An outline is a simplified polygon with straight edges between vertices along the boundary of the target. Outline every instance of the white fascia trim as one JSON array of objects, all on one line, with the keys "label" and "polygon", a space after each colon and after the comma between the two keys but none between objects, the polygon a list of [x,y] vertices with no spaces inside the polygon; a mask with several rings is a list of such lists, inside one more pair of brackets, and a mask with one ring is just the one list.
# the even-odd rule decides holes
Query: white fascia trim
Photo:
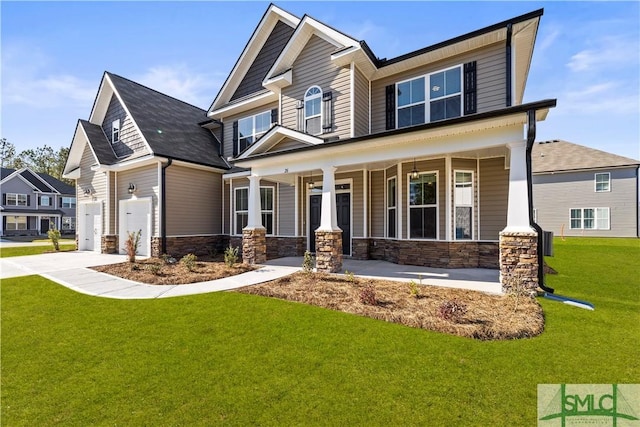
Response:
[{"label": "white fascia trim", "polygon": [[16,171],[10,175],[6,177],[5,178],[2,182],[8,181],[8,180],[16,178],[16,177],[21,180],[30,187],[31,187],[34,192],[40,192],[40,190],[22,176],[21,173],[22,172],[28,168],[23,168],[21,169]]},{"label": "white fascia trim", "polygon": [[160,162],[166,161],[167,159],[150,155],[145,156],[128,161],[111,165],[102,165],[98,164],[91,167],[91,170],[96,171],[122,171],[157,163]]},{"label": "white fascia trim", "polygon": [[[300,19],[272,4],[271,4],[256,28],[230,73],[229,76],[218,93],[207,113],[208,116],[217,111],[218,106],[225,104],[230,97],[227,93],[237,88],[242,78],[258,54],[264,43],[259,46],[254,46],[258,37],[262,35],[263,31],[267,31],[271,32],[280,19],[284,22],[294,28],[298,26]],[[242,76],[236,76],[242,68],[245,72]],[[264,36],[265,42],[269,35]]]},{"label": "white fascia trim", "polygon": [[32,171],[29,167],[24,168],[24,169],[29,171],[33,175],[40,181],[50,189],[53,190],[53,193],[61,194],[58,190],[53,187],[39,176],[36,172]]},{"label": "white fascia trim", "polygon": [[292,69],[290,69],[281,74],[268,79],[265,79],[262,83],[263,87],[273,91],[276,87],[280,89],[288,86],[292,84]]},{"label": "white fascia trim", "polygon": [[[103,97],[103,90],[105,90],[105,82],[107,74],[105,72],[101,81],[98,92],[94,101],[90,115],[88,121],[95,124],[96,117],[95,116],[98,110],[98,106],[101,104],[104,104],[104,98],[110,94],[105,94]],[[108,106],[109,99],[107,100],[107,105],[104,109],[105,113]],[[97,121],[102,121],[104,118],[104,116]],[[110,88],[113,93],[112,85]]]},{"label": "white fascia trim", "polygon": [[224,114],[226,115],[230,115],[236,112],[235,110],[242,110],[239,112],[252,108],[254,103],[256,104],[265,103],[272,100],[270,98],[276,99],[277,94],[271,91],[272,92],[267,92],[240,102],[225,106],[219,109],[209,111],[207,114],[207,117],[212,118],[218,117]]},{"label": "white fascia trim", "polygon": [[[244,159],[248,157],[252,154],[259,148],[265,146],[271,148],[281,140],[272,141],[277,135],[284,137],[288,137],[297,140],[297,141],[311,145],[317,145],[323,143],[323,139],[287,128],[280,125],[276,125],[264,135],[254,144],[250,146],[247,150],[238,157],[238,159]],[[270,142],[273,144],[268,146]]]},{"label": "white fascia trim", "polygon": [[79,179],[81,176],[81,168],[79,167],[65,174],[63,174],[63,178],[68,179]]},{"label": "white fascia trim", "polygon": [[225,174],[222,176],[223,180],[230,180],[238,178],[247,177],[251,175],[251,171],[247,169],[247,171],[238,172]]},{"label": "white fascia trim", "polygon": [[118,100],[128,116],[129,116],[133,125],[139,134],[145,144],[146,148],[148,149],[149,153],[153,154],[153,151],[141,130],[137,124],[134,118],[128,109],[127,105],[123,101],[120,95],[117,91],[114,84],[113,84],[108,75],[106,75],[106,79],[109,83],[112,89]]}]

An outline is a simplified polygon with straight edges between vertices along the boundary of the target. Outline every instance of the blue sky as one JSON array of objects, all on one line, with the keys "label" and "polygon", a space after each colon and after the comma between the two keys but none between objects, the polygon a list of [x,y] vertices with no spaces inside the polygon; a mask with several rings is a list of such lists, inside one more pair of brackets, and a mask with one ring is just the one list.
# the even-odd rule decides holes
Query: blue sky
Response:
[{"label": "blue sky", "polygon": [[[208,108],[269,4],[265,2],[1,2],[1,111],[0,134],[21,150],[47,144],[55,148],[70,145],[77,118],[88,118],[103,71],[108,70],[203,108]],[[538,140],[562,139],[637,159],[640,155],[640,2],[287,2],[275,3],[297,16],[307,14],[356,38],[366,40],[377,56],[391,58],[539,8],[544,9],[524,102],[557,97],[558,105],[538,127]]]}]

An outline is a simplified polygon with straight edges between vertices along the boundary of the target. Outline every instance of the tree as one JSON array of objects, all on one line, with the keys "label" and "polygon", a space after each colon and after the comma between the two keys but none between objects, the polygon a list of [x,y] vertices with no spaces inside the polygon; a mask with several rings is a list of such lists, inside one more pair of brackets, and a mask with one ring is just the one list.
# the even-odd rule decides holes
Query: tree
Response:
[{"label": "tree", "polygon": [[0,167],[7,168],[16,168],[15,165],[16,159],[17,161],[15,146],[11,143],[6,140],[6,138],[2,138],[0,141]]},{"label": "tree", "polygon": [[0,141],[0,149],[2,153],[2,167],[18,169],[28,167],[35,172],[48,174],[66,183],[73,184],[72,180],[65,179],[62,177],[69,152],[69,147],[62,147],[56,151],[51,147],[47,145],[33,149],[28,149],[23,151],[16,155],[15,146],[9,142],[4,137]]}]

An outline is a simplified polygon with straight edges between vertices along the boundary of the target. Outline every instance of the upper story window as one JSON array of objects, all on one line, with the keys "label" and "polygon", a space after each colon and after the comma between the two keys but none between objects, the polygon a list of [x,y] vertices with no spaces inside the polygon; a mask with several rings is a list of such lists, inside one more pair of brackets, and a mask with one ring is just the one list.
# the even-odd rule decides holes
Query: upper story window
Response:
[{"label": "upper story window", "polygon": [[259,114],[238,120],[238,152],[241,152],[256,141],[261,136],[268,131],[271,125],[271,118],[272,114],[270,110]]},{"label": "upper story window", "polygon": [[51,197],[49,196],[41,196],[40,199],[40,206],[47,206],[47,207],[51,206]]},{"label": "upper story window", "polygon": [[461,116],[463,107],[462,98],[462,65],[432,73],[409,80],[397,83],[396,88],[397,109],[396,118],[398,128],[416,125]]},{"label": "upper story window", "polygon": [[112,122],[112,143],[118,142],[120,139],[120,119],[117,119]]},{"label": "upper story window", "polygon": [[304,98],[304,131],[309,134],[314,135],[322,133],[322,90],[317,86],[311,86],[306,92]]},{"label": "upper story window", "polygon": [[28,196],[25,194],[6,193],[6,200],[5,204],[11,206],[27,206],[28,204]]},{"label": "upper story window", "polygon": [[595,192],[609,192],[610,190],[610,174],[611,173],[608,172],[604,173],[596,173],[595,176]]},{"label": "upper story window", "polygon": [[75,208],[76,206],[76,198],[74,197],[62,197],[62,201],[61,206],[63,208]]}]

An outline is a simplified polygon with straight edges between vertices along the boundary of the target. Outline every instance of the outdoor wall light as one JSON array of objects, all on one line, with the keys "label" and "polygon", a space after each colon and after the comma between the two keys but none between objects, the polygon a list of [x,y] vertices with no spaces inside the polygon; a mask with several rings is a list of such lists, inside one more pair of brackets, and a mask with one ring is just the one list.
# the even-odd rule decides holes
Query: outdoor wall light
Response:
[{"label": "outdoor wall light", "polygon": [[131,194],[132,194],[136,191],[136,187],[135,184],[131,183],[129,183],[128,189],[128,193]]},{"label": "outdoor wall light", "polygon": [[90,188],[86,188],[84,191],[84,195],[87,196],[89,196],[91,194],[91,190]]}]

